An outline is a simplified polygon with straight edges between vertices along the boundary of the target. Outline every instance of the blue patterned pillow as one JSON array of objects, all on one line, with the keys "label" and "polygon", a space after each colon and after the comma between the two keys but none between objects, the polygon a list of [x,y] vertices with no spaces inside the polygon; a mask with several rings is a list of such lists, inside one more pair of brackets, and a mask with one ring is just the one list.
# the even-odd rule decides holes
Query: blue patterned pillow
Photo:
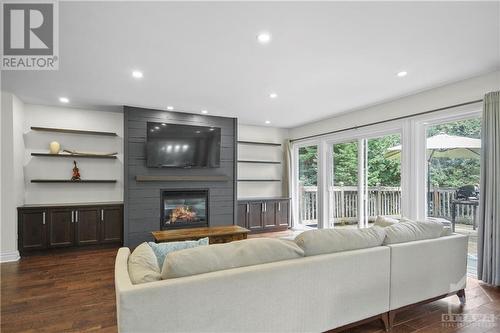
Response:
[{"label": "blue patterned pillow", "polygon": [[147,242],[150,246],[155,254],[157,258],[160,269],[162,268],[166,256],[170,253],[176,251],[185,249],[192,248],[209,244],[209,238],[205,237],[196,241],[185,241],[167,242],[161,243]]}]

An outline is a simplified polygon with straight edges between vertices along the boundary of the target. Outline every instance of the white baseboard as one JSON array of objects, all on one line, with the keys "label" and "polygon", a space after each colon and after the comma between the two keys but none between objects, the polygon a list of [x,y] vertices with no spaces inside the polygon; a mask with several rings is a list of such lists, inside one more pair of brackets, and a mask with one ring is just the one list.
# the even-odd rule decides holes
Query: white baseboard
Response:
[{"label": "white baseboard", "polygon": [[20,257],[19,251],[7,251],[5,252],[1,252],[0,255],[0,263],[8,262],[17,261],[21,258]]}]

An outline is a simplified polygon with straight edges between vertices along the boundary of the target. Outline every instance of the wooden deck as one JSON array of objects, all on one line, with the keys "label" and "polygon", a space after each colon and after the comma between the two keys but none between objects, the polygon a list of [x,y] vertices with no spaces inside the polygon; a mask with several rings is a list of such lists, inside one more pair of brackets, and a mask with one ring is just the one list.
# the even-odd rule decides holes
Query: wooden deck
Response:
[{"label": "wooden deck", "polygon": [[[1,332],[116,332],[116,317],[114,283],[114,260],[118,248],[93,250],[68,250],[27,257],[18,262],[1,264]],[[500,332],[500,289],[492,288],[469,278],[467,290],[467,305],[461,310],[457,297],[451,297],[403,312],[396,317],[396,325],[392,331],[399,333],[422,332]],[[449,307],[455,313],[462,313],[476,315],[467,321],[465,327],[444,327],[440,316],[447,313]],[[349,332],[366,333],[382,332],[382,323],[375,321],[349,330]],[[496,320],[492,323],[478,322],[478,315],[496,315]],[[291,232],[281,232],[274,234],[258,234],[250,237],[272,236],[276,237],[290,236]]]}]

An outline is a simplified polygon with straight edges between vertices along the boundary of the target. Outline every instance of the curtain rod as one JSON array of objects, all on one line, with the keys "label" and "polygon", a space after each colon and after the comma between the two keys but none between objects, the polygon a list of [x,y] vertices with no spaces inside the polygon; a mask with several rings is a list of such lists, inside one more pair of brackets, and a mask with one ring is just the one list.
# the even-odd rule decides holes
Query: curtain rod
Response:
[{"label": "curtain rod", "polygon": [[292,142],[323,136],[337,133],[354,129],[357,129],[369,126],[380,124],[387,122],[404,119],[414,117],[431,113],[445,110],[449,109],[468,105],[478,103],[483,101],[483,99],[475,100],[458,104],[453,105],[425,111],[418,113],[389,119],[375,122],[356,126],[318,134],[302,137],[290,140]]}]

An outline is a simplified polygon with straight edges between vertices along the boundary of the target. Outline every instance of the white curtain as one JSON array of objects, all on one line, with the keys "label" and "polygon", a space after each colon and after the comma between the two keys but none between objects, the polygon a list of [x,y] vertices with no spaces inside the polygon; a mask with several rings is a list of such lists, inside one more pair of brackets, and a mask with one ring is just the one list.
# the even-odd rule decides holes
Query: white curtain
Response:
[{"label": "white curtain", "polygon": [[482,136],[481,151],[481,172],[479,218],[478,239],[478,278],[487,283],[496,286],[500,286],[500,91],[486,94],[484,100],[481,138]]},{"label": "white curtain", "polygon": [[[287,139],[285,146],[285,164],[284,177],[287,177],[284,180],[284,184],[286,184],[286,188],[284,192],[287,196],[291,198],[293,194],[293,163],[292,159],[293,153],[293,147],[291,141]],[[291,226],[294,226],[296,217],[294,211],[295,211],[294,206],[294,202],[293,198],[290,202],[290,218]]]}]

